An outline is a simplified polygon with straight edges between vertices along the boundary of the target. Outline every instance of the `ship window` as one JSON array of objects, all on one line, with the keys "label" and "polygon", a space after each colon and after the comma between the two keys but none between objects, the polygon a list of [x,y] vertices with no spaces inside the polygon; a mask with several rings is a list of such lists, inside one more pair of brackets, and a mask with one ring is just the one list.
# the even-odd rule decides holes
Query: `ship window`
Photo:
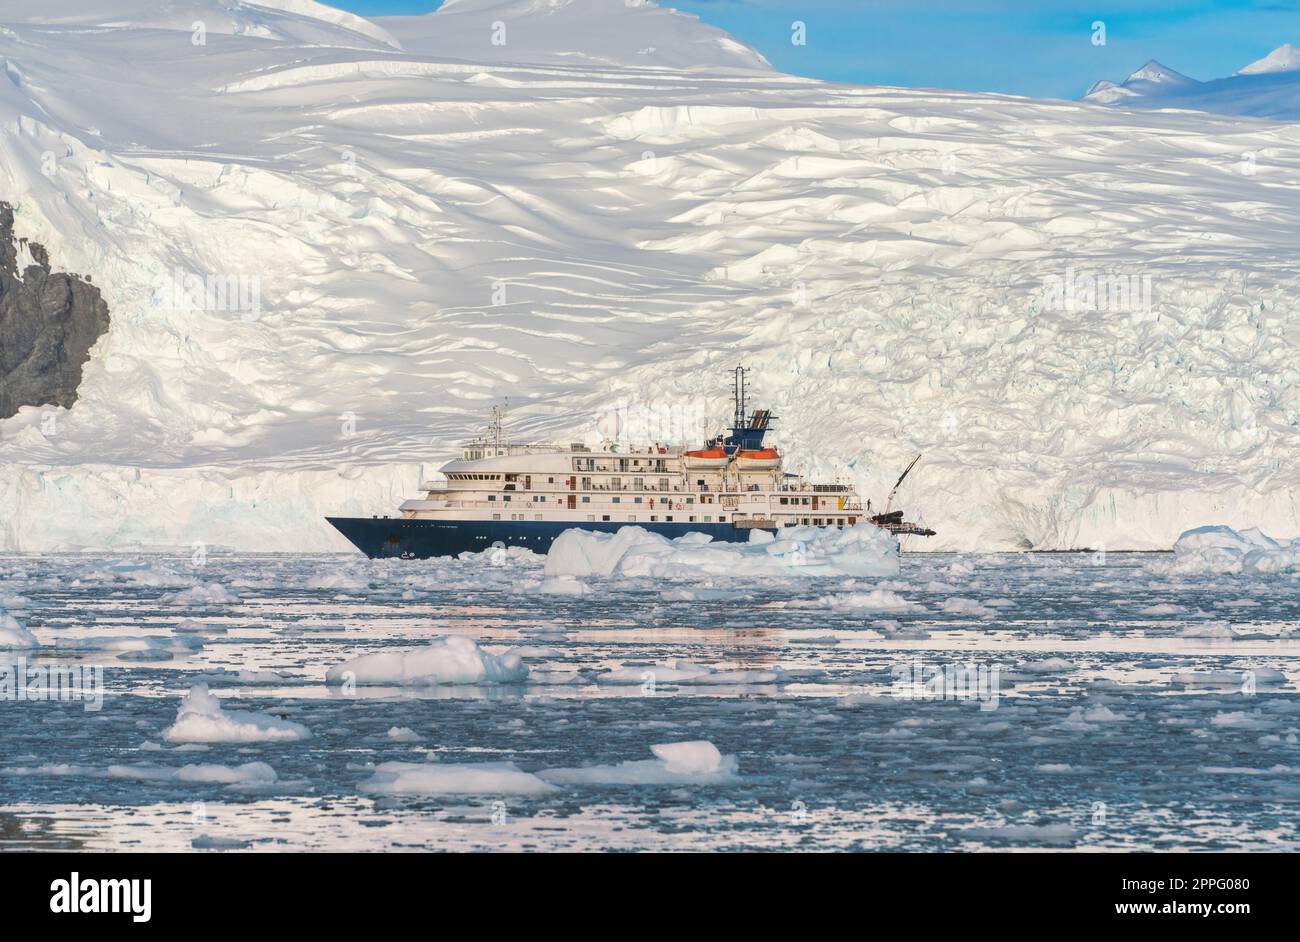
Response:
[{"label": "ship window", "polygon": [[505,502],[509,502],[512,500],[511,495],[507,494],[503,496],[504,503]]},{"label": "ship window", "polygon": [[780,504],[783,505],[788,505],[789,501],[789,499],[785,497],[781,497],[783,498],[780,498]]},{"label": "ship window", "polygon": [[672,515],[669,515],[665,517],[666,522],[673,522],[673,518],[674,519]]},{"label": "ship window", "polygon": [[496,496],[494,495],[490,495],[489,494],[488,499],[490,502],[494,502],[496,500]]},{"label": "ship window", "polygon": [[696,517],[692,515],[693,516],[689,516],[689,522],[694,522],[696,521]]},{"label": "ship window", "polygon": [[634,503],[638,504],[642,503],[643,499],[639,496],[634,498]]},{"label": "ship window", "polygon": [[653,522],[658,520],[658,519],[657,515],[651,515],[649,520]]},{"label": "ship window", "polygon": [[633,489],[639,491],[644,489],[644,479],[639,477],[633,479]]},{"label": "ship window", "polygon": [[591,499],[590,496],[585,496],[585,494],[582,498],[582,502],[587,503],[589,503]]},{"label": "ship window", "polygon": [[726,516],[724,515],[720,515],[719,518],[719,522],[725,522],[726,520]]},{"label": "ship window", "polygon": [[696,502],[695,501],[694,497],[687,497],[686,499],[686,503],[689,504],[693,504]]},{"label": "ship window", "polygon": [[548,483],[554,484],[554,477],[548,477]]},{"label": "ship window", "polygon": [[609,521],[611,516],[607,515],[602,515],[601,519],[603,520],[601,521]]},{"label": "ship window", "polygon": [[809,518],[802,518],[802,521],[804,525],[808,525],[810,521],[809,522]]},{"label": "ship window", "polygon": [[499,514],[493,514],[492,517],[493,520],[500,520],[502,516],[498,513]]},{"label": "ship window", "polygon": [[621,502],[621,498],[617,496],[611,498],[612,503],[616,504]]},{"label": "ship window", "polygon": [[704,518],[704,522],[711,522],[713,518],[709,515],[705,515]]},{"label": "ship window", "polygon": [[596,516],[592,515],[587,515],[586,520],[594,522]]},{"label": "ship window", "polygon": [[611,479],[610,484],[611,488],[616,490],[621,489],[621,478],[615,477]]},{"label": "ship window", "polygon": [[539,521],[543,519],[543,516],[540,514],[535,514],[535,515],[534,519]]},{"label": "ship window", "polygon": [[627,520],[634,522],[637,520],[636,515],[632,514],[628,516]]},{"label": "ship window", "polygon": [[659,478],[659,491],[667,491],[669,488],[669,480],[666,478]]}]

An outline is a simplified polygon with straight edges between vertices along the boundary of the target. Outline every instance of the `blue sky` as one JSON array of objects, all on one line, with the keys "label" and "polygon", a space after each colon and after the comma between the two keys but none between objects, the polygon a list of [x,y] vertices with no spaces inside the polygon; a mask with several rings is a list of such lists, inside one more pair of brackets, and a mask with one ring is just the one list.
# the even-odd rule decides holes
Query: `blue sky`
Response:
[{"label": "blue sky", "polygon": [[[1096,78],[1120,80],[1151,58],[1200,80],[1225,76],[1287,41],[1300,46],[1300,0],[936,0],[664,0],[660,4],[693,13],[754,46],[782,71],[838,81],[987,90],[1041,97],[1078,98]],[[325,0],[366,16],[423,13],[436,9],[441,0]],[[807,24],[807,46],[791,44],[791,23],[797,19]],[[1105,23],[1106,45],[1093,45],[1093,22]]]}]

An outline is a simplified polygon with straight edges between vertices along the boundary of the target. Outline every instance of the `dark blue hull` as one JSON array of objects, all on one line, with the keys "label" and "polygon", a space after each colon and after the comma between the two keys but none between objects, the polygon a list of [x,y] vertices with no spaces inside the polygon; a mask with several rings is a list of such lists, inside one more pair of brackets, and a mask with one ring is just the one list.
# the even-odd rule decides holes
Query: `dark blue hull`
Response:
[{"label": "dark blue hull", "polygon": [[579,529],[602,532],[613,532],[625,526],[634,525],[670,538],[676,538],[691,532],[708,534],[718,541],[746,542],[751,530],[737,528],[728,523],[677,523],[649,522],[633,524],[613,522],[501,521],[447,521],[427,519],[326,517],[327,521],[369,558],[402,558],[421,559],[443,556],[454,556],[465,551],[480,552],[498,544],[506,547],[517,546],[542,554],[546,553],[557,536],[566,530]]}]

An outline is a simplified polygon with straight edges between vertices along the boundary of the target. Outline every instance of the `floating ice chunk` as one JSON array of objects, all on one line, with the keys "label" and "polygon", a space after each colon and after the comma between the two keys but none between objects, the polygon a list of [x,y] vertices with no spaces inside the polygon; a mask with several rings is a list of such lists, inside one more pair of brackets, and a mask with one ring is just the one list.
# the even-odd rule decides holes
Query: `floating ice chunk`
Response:
[{"label": "floating ice chunk", "polygon": [[1207,526],[1183,532],[1174,545],[1175,561],[1174,568],[1181,572],[1213,572],[1259,574],[1300,571],[1300,540],[1277,540],[1266,535],[1256,528],[1240,531],[1224,526]]},{"label": "floating ice chunk", "polygon": [[579,596],[591,595],[594,591],[590,586],[578,579],[570,576],[560,576],[545,579],[537,585],[535,592],[546,595]]},{"label": "floating ice chunk", "polygon": [[277,774],[269,764],[260,761],[247,763],[234,767],[214,764],[186,765],[176,771],[175,779],[185,782],[193,782],[227,784],[271,784],[277,781]]},{"label": "floating ice chunk", "polygon": [[878,588],[868,592],[860,591],[827,595],[807,600],[793,600],[785,604],[790,608],[811,608],[850,612],[859,611],[874,611],[901,612],[913,610],[919,607],[905,599],[897,593],[883,588]]},{"label": "floating ice chunk", "polygon": [[233,850],[246,849],[252,846],[251,841],[232,837],[201,835],[191,839],[191,848],[198,850]]},{"label": "floating ice chunk", "polygon": [[688,534],[674,541],[636,526],[623,527],[611,534],[574,529],[563,532],[553,543],[547,556],[545,570],[547,577],[637,576],[668,578],[783,576],[893,576],[900,571],[896,540],[884,529],[866,523],[840,529],[809,527],[785,528],[774,539],[745,542],[720,542],[702,539],[700,534]]},{"label": "floating ice chunk", "polygon": [[336,573],[331,575],[313,576],[306,581],[305,587],[309,589],[328,589],[360,591],[368,589],[370,585],[369,580],[347,573]]},{"label": "floating ice chunk", "polygon": [[310,738],[310,732],[302,725],[265,714],[243,711],[225,711],[219,700],[209,692],[206,684],[199,683],[193,686],[181,702],[175,723],[163,732],[163,737],[173,743],[190,743],[294,741]]},{"label": "floating ice chunk", "polygon": [[421,736],[413,730],[408,727],[399,727],[395,726],[390,728],[387,734],[387,738],[396,742],[418,742],[424,740]]},{"label": "floating ice chunk", "polygon": [[1058,824],[1056,825],[1010,825],[998,827],[965,829],[955,832],[956,836],[972,840],[1055,845],[1069,844],[1075,841],[1079,835],[1079,831],[1068,825]]},{"label": "floating ice chunk", "polygon": [[189,764],[178,768],[145,764],[111,765],[104,769],[78,765],[46,765],[35,768],[6,769],[4,773],[19,775],[102,778],[126,780],[223,784],[272,784],[278,780],[275,771],[266,762],[252,762],[236,766],[213,764]]},{"label": "floating ice chunk", "polygon": [[1037,660],[1024,662],[1019,665],[1020,670],[1033,673],[1059,673],[1075,670],[1075,665],[1067,659],[1056,657],[1050,657]]},{"label": "floating ice chunk", "polygon": [[290,683],[290,680],[278,672],[245,670],[231,671],[225,669],[214,672],[204,673],[194,677],[192,683],[204,683],[209,686],[280,685]]},{"label": "floating ice chunk", "polygon": [[994,610],[983,605],[975,600],[962,597],[953,597],[945,600],[940,607],[942,611],[949,614],[969,615],[979,617],[991,617],[996,614]]},{"label": "floating ice chunk", "polygon": [[1188,626],[1178,631],[1178,636],[1185,638],[1204,638],[1224,640],[1230,640],[1237,637],[1237,633],[1229,624],[1220,622],[1204,625]]},{"label": "floating ice chunk", "polygon": [[654,745],[650,748],[657,758],[648,760],[628,761],[615,765],[599,765],[576,768],[550,769],[537,773],[543,780],[561,785],[668,785],[721,784],[738,779],[736,758],[722,753],[708,740]]},{"label": "floating ice chunk", "polygon": [[649,683],[673,686],[686,685],[704,686],[713,685],[759,685],[784,683],[787,674],[778,666],[765,670],[720,670],[710,666],[679,660],[668,665],[626,666],[599,674],[595,679],[599,685],[639,685]]},{"label": "floating ice chunk", "polygon": [[361,783],[361,790],[372,794],[397,795],[477,794],[486,795],[517,794],[521,795],[544,794],[559,791],[556,786],[531,773],[525,772],[512,763],[447,764],[432,762],[417,763],[387,762],[376,766],[371,778]]},{"label": "floating ice chunk", "polygon": [[239,597],[230,592],[225,586],[217,582],[197,584],[185,590],[164,596],[163,601],[173,605],[182,605],[198,607],[220,605],[235,604],[242,601]]},{"label": "floating ice chunk", "polygon": [[689,774],[715,773],[722,768],[723,758],[718,749],[709,741],[700,740],[652,745],[651,750],[664,764],[668,771]]},{"label": "floating ice chunk", "polygon": [[1224,690],[1245,690],[1251,686],[1260,687],[1275,687],[1287,685],[1288,680],[1286,675],[1279,671],[1267,668],[1252,668],[1239,670],[1193,671],[1175,673],[1170,681],[1174,686],[1212,688]]},{"label": "floating ice chunk", "polygon": [[36,636],[10,615],[0,611],[0,649],[33,649],[39,647],[40,643]]},{"label": "floating ice chunk", "polygon": [[1210,722],[1212,726],[1238,729],[1255,730],[1273,729],[1278,725],[1276,721],[1266,718],[1258,711],[1249,712],[1245,711],[1233,711],[1231,712],[1217,712]]},{"label": "floating ice chunk", "polygon": [[184,636],[102,636],[58,641],[56,646],[62,650],[114,652],[122,660],[159,661],[171,660],[173,655],[189,655],[202,649],[205,643],[199,638]]},{"label": "floating ice chunk", "polygon": [[1137,611],[1136,614],[1147,616],[1170,616],[1179,614],[1181,610],[1179,607],[1171,604],[1163,603],[1145,607]]},{"label": "floating ice chunk", "polygon": [[350,682],[363,685],[426,686],[496,683],[500,684],[525,682],[528,676],[528,669],[519,656],[509,652],[499,655],[487,653],[472,639],[460,636],[437,637],[423,648],[381,652],[356,658],[330,669],[326,676],[326,684],[340,685]]}]

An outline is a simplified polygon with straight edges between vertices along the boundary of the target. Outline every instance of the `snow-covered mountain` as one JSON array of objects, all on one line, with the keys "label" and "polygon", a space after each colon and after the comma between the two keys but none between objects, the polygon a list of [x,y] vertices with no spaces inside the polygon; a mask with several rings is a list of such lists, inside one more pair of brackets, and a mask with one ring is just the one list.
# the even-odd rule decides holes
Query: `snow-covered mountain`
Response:
[{"label": "snow-covered mountain", "polygon": [[376,22],[398,37],[407,52],[433,58],[470,59],[478,62],[649,67],[769,69],[763,56],[723,31],[702,23],[695,16],[659,7],[649,0],[446,0],[436,12],[427,15],[377,18]]},{"label": "snow-covered mountain", "polygon": [[1244,67],[1230,77],[1202,82],[1181,74],[1152,60],[1120,83],[1103,80],[1094,84],[1084,96],[1084,101],[1128,108],[1157,109],[1188,109],[1228,115],[1243,115],[1285,121],[1300,120],[1300,51],[1286,43],[1263,58]]},{"label": "snow-covered mountain", "polygon": [[321,519],[323,513],[387,513],[508,395],[516,437],[595,441],[615,428],[628,437],[699,437],[701,420],[729,415],[727,367],[751,365],[754,395],[781,417],[779,439],[797,466],[820,475],[844,474],[879,499],[914,453],[927,453],[901,498],[941,533],[933,547],[1169,546],[1180,531],[1205,523],[1260,524],[1286,537],[1300,529],[1294,495],[1299,414],[1294,249],[1300,227],[1300,129],[1270,122],[967,93],[832,85],[775,73],[753,52],[689,17],[622,0],[541,3],[464,0],[427,17],[369,23],[307,1],[131,0],[104,14],[90,0],[52,0],[0,16],[0,199],[14,204],[17,235],[45,245],[54,269],[94,279],[112,319],[93,351],[71,409],[28,407],[0,424],[0,546],[11,549],[206,544],[287,550],[346,549]]}]

